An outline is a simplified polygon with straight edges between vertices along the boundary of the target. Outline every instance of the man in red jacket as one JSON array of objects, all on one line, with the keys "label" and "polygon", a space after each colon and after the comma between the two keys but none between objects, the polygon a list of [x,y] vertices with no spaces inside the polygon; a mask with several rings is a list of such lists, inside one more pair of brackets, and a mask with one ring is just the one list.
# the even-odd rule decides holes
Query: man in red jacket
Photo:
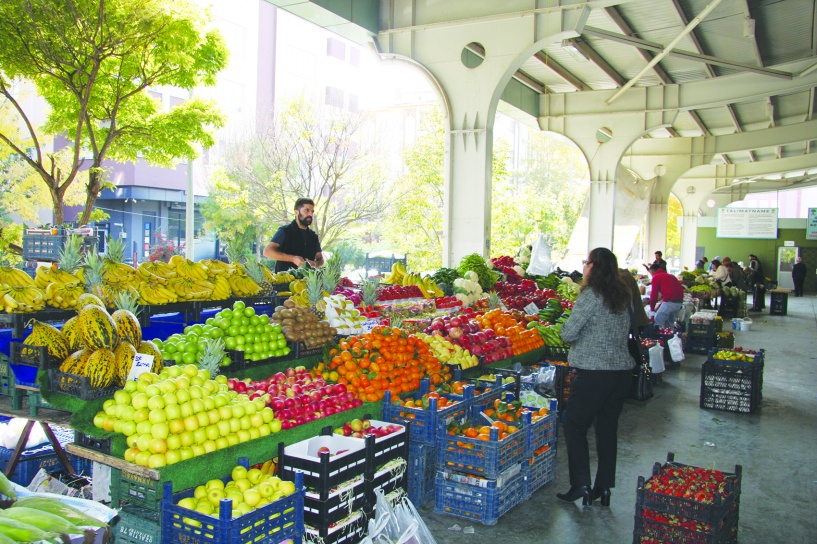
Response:
[{"label": "man in red jacket", "polygon": [[651,284],[650,307],[654,312],[660,295],[661,303],[654,318],[655,324],[660,327],[673,327],[680,311],[682,307],[684,290],[678,279],[661,268],[659,264],[654,263],[648,268],[652,277]]}]

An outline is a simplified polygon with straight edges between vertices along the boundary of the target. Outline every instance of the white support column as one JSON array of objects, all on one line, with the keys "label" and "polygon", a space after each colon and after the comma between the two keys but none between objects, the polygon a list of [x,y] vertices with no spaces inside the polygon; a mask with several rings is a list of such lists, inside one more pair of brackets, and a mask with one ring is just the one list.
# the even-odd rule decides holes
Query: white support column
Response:
[{"label": "white support column", "polygon": [[687,267],[691,270],[694,268],[697,242],[697,230],[698,218],[697,209],[689,213],[683,214],[683,223],[681,229],[681,239],[680,262],[682,268]]},{"label": "white support column", "polygon": [[656,251],[661,251],[666,254],[668,210],[668,206],[667,202],[651,202],[647,218],[647,231],[645,243],[645,250],[647,257],[651,256]]},{"label": "white support column", "polygon": [[604,247],[612,249],[615,218],[615,181],[591,181],[588,197],[589,201],[589,214],[588,251],[598,247]]}]

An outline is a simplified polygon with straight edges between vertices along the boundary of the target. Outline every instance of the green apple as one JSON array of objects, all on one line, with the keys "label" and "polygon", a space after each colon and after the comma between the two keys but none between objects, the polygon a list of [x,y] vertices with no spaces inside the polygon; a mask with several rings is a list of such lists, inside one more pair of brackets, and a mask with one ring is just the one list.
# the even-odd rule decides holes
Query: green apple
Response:
[{"label": "green apple", "polygon": [[222,499],[226,498],[225,491],[221,488],[211,488],[207,490],[207,498],[209,503],[214,506],[218,505]]},{"label": "green apple", "polygon": [[184,418],[184,424],[185,430],[191,432],[196,431],[199,427],[198,417],[192,415]]},{"label": "green apple", "polygon": [[205,411],[209,411],[215,409],[215,403],[214,399],[210,396],[206,395],[201,399],[204,404],[205,408]]},{"label": "green apple", "polygon": [[149,460],[152,454],[148,451],[142,451],[137,454],[135,458],[134,463],[140,466],[148,466]]},{"label": "green apple", "polygon": [[167,443],[165,439],[157,438],[152,438],[149,443],[149,451],[154,454],[164,454],[167,450]]},{"label": "green apple", "polygon": [[204,396],[203,393],[204,393],[202,389],[199,385],[195,385],[194,379],[191,379],[191,384],[187,390],[192,400],[200,400]]},{"label": "green apple", "polygon": [[239,444],[239,440],[237,434],[231,433],[226,437],[230,446],[234,446],[238,444]]},{"label": "green apple", "polygon": [[136,443],[136,446],[140,451],[145,452],[149,451],[150,442],[154,438],[149,434],[143,434],[138,436]]},{"label": "green apple", "polygon": [[281,431],[282,426],[281,421],[277,419],[273,419],[269,424],[270,429],[272,433],[276,433],[280,431]]},{"label": "green apple", "polygon": [[149,456],[148,463],[147,467],[154,469],[166,466],[166,458],[164,454],[159,453],[155,453]]},{"label": "green apple", "polygon": [[183,370],[183,374],[189,378],[197,375],[198,373],[198,368],[194,365],[190,364],[188,365],[184,365],[182,369]]},{"label": "green apple", "polygon": [[136,424],[132,421],[124,421],[122,423],[120,432],[127,437],[131,436],[136,435]]},{"label": "green apple", "polygon": [[256,429],[254,428],[250,431],[257,430],[259,437],[265,437],[270,435],[271,431],[269,425],[262,425],[262,426]]},{"label": "green apple", "polygon": [[185,418],[190,416],[194,414],[194,413],[191,402],[187,402],[180,404],[181,416],[181,417]]},{"label": "green apple", "polygon": [[136,448],[137,440],[140,435],[136,434],[126,437],[126,443],[129,448]]},{"label": "green apple", "polygon": [[197,419],[199,427],[205,427],[209,425],[210,425],[210,420],[206,412],[202,411],[199,412],[194,415]]},{"label": "green apple", "polygon": [[247,475],[246,477],[254,487],[256,485],[260,482],[263,473],[260,469],[256,468],[252,468],[247,471]]},{"label": "green apple", "polygon": [[131,404],[132,399],[130,394],[126,391],[122,390],[117,390],[114,394],[114,400],[116,404],[121,405],[127,405]]},{"label": "green apple", "polygon": [[191,446],[192,452],[193,452],[193,456],[200,456],[205,454],[206,452],[204,448],[201,444],[196,443]]},{"label": "green apple", "polygon": [[183,447],[188,447],[192,446],[195,442],[194,436],[192,431],[185,431],[179,435],[180,440]]},{"label": "green apple", "polygon": [[143,408],[136,409],[133,416],[133,421],[138,424],[143,421],[147,421],[149,417],[150,410],[146,407],[141,407]]},{"label": "green apple", "polygon": [[236,481],[247,478],[248,469],[240,465],[236,465],[231,472],[231,477],[233,481]]},{"label": "green apple", "polygon": [[224,449],[230,446],[229,442],[226,436],[220,436],[215,440],[216,446],[218,450]]},{"label": "green apple", "polygon": [[249,479],[245,477],[234,481],[236,488],[243,492],[248,489],[252,487],[252,484]]},{"label": "green apple", "polygon": [[275,489],[271,483],[267,481],[265,481],[258,484],[258,488],[259,492],[263,498],[270,498],[275,491]]},{"label": "green apple", "polygon": [[145,392],[149,399],[158,396],[162,395],[162,392],[158,385],[151,384],[146,387]]},{"label": "green apple", "polygon": [[165,439],[169,436],[169,425],[166,423],[154,423],[151,428],[151,434],[154,438],[158,438]]},{"label": "green apple", "polygon": [[[178,405],[178,401],[174,386],[170,385],[173,387],[173,391],[169,391],[164,393],[161,398],[165,401],[165,406],[174,405]],[[162,382],[165,383],[173,383],[171,382]]]},{"label": "green apple", "polygon": [[221,420],[221,416],[218,409],[212,408],[206,412],[210,424],[214,424],[219,422]]},{"label": "green apple", "polygon": [[250,439],[251,440],[255,440],[259,438],[260,438],[261,434],[259,428],[251,427],[247,432],[249,433]]},{"label": "green apple", "polygon": [[257,409],[257,405],[253,402],[246,402],[242,404],[242,406],[246,415],[250,416],[256,413]]},{"label": "green apple", "polygon": [[249,488],[243,492],[243,498],[244,502],[251,507],[257,506],[261,499],[261,495],[257,488]]},{"label": "green apple", "polygon": [[279,485],[278,490],[282,492],[286,496],[290,495],[296,491],[295,484],[290,481],[281,481]]},{"label": "green apple", "polygon": [[181,418],[181,408],[179,404],[170,404],[165,407],[166,416],[170,420],[177,419]]},{"label": "green apple", "polygon": [[228,420],[221,420],[216,424],[219,431],[219,435],[222,437],[225,437],[230,434],[231,430],[230,429],[230,424]]},{"label": "green apple", "polygon": [[274,418],[274,413],[271,407],[264,407],[260,412],[260,414],[264,423],[270,423]]},{"label": "green apple", "polygon": [[214,440],[206,440],[202,445],[204,448],[206,453],[211,453],[217,450],[216,444]]},{"label": "green apple", "polygon": [[191,458],[195,456],[191,447],[183,447],[179,449],[179,450],[182,460],[186,460]]},{"label": "green apple", "polygon": [[155,408],[150,410],[149,416],[148,420],[152,423],[162,423],[167,421],[167,415],[164,409],[159,408]]},{"label": "green apple", "polygon": [[219,415],[220,417],[220,421],[226,421],[233,418],[232,409],[228,406],[225,405],[218,408]]},{"label": "green apple", "polygon": [[212,479],[207,481],[204,485],[205,489],[208,490],[212,488],[216,488],[223,489],[225,488],[225,483],[220,479]]},{"label": "green apple", "polygon": [[182,447],[181,440],[180,436],[176,434],[171,434],[166,438],[168,450],[178,450]]},{"label": "green apple", "polygon": [[135,381],[131,380],[124,383],[123,390],[131,394],[137,392],[137,384]]},{"label": "green apple", "polygon": [[182,460],[181,455],[178,450],[168,450],[165,454],[166,461],[167,465],[171,465],[179,462]]},{"label": "green apple", "polygon": [[231,433],[237,433],[240,429],[241,431],[241,424],[239,419],[235,418],[230,418],[229,422]]},{"label": "green apple", "polygon": [[198,485],[194,490],[194,500],[198,501],[199,500],[203,498],[206,498],[207,494],[207,488],[203,485]]},{"label": "green apple", "polygon": [[214,441],[220,437],[220,434],[218,426],[214,424],[208,425],[205,429],[206,434],[208,439]]},{"label": "green apple", "polygon": [[190,403],[193,409],[194,414],[197,414],[201,412],[205,411],[205,406],[203,402],[200,397],[193,397]]},{"label": "green apple", "polygon": [[250,417],[251,416],[245,415],[239,419],[240,424],[240,428],[244,430],[248,430],[252,427],[252,423]]},{"label": "green apple", "polygon": [[140,449],[133,447],[127,449],[124,453],[124,458],[126,462],[134,463],[137,455],[140,453]]},{"label": "green apple", "polygon": [[206,432],[204,428],[200,427],[193,432],[194,440],[196,444],[200,445],[207,441],[207,436]]},{"label": "green apple", "polygon": [[236,433],[237,435],[240,443],[244,443],[250,440],[251,438],[250,434],[248,430],[241,429]]}]

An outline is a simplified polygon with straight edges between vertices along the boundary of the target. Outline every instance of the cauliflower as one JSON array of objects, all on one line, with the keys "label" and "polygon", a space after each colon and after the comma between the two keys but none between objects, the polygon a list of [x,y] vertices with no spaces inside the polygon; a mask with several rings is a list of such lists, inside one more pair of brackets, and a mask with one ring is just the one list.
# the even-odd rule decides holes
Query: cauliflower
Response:
[{"label": "cauliflower", "polygon": [[479,283],[477,274],[472,271],[467,271],[464,278],[459,278],[454,281],[454,287],[455,297],[462,302],[463,306],[472,306],[482,296],[483,291]]}]

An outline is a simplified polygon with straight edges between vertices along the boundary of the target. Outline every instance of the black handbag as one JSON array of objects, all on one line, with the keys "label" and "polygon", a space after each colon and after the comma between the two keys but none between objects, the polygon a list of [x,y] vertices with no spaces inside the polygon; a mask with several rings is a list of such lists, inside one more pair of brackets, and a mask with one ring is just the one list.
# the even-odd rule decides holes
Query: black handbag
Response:
[{"label": "black handbag", "polygon": [[628,310],[630,315],[630,331],[628,341],[628,349],[636,364],[633,373],[630,392],[630,398],[640,401],[645,401],[653,397],[653,391],[650,365],[644,356],[641,347],[641,340],[634,323],[634,319],[632,307],[628,306]]}]

